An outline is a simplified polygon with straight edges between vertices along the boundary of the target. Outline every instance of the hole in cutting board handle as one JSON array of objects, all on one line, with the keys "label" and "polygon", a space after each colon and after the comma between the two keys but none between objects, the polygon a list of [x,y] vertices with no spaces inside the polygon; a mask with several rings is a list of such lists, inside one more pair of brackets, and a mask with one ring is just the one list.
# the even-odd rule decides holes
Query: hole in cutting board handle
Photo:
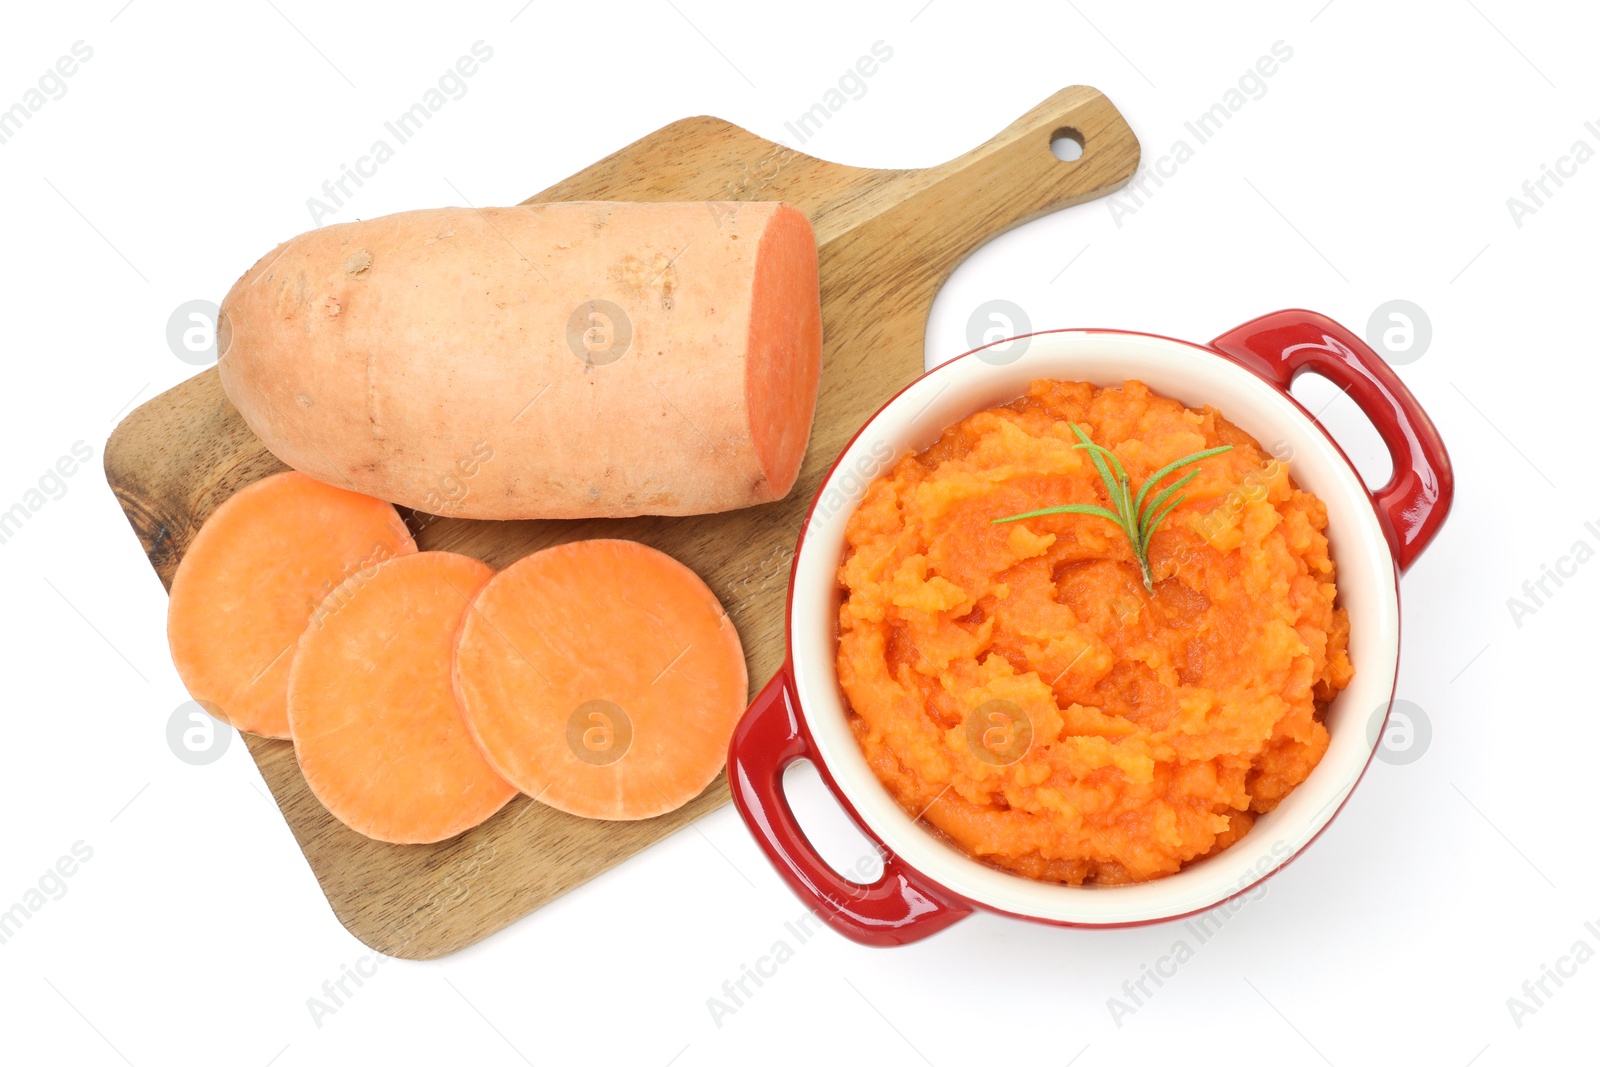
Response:
[{"label": "hole in cutting board handle", "polygon": [[1057,128],[1051,135],[1050,146],[1053,155],[1059,160],[1066,162],[1074,162],[1082,157],[1084,149],[1084,140],[1082,134],[1074,128],[1068,127]]}]

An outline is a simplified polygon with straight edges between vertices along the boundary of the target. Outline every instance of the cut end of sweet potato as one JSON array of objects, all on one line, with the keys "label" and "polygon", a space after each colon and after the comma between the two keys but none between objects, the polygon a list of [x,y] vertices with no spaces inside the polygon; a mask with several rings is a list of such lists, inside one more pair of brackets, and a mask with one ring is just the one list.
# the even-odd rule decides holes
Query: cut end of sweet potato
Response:
[{"label": "cut end of sweet potato", "polygon": [[167,630],[174,666],[191,696],[205,708],[240,730],[276,738],[289,738],[286,698],[289,670],[297,643],[324,599],[351,576],[369,572],[386,559],[416,553],[416,544],[390,503],[332,486],[292,470],[264,478],[235,493],[208,518],[182,558],[171,584]]},{"label": "cut end of sweet potato", "polygon": [[493,771],[471,738],[455,703],[451,665],[457,631],[469,603],[494,572],[476,559],[448,552],[423,552],[389,560],[365,576],[353,576],[329,600],[333,603],[305,633],[295,654],[289,682],[288,715],[299,765],[311,790],[342,823],[371,838],[397,844],[429,843],[448,839],[487,820],[515,795],[516,790]]},{"label": "cut end of sweet potato", "polygon": [[746,366],[745,392],[755,453],[767,483],[765,499],[781,499],[791,490],[804,458],[816,404],[821,370],[821,318],[816,244],[811,225],[803,212],[787,204],[778,207],[760,239],[755,267]]},{"label": "cut end of sweet potato", "polygon": [[478,745],[500,775],[537,800],[577,816],[611,820],[642,820],[679,808],[704,790],[721,770],[733,728],[747,704],[747,672],[738,633],[713,593],[691,570],[657,550],[630,541],[599,539],[554,546],[517,561],[484,586],[462,626],[455,655],[455,683],[459,706]]}]

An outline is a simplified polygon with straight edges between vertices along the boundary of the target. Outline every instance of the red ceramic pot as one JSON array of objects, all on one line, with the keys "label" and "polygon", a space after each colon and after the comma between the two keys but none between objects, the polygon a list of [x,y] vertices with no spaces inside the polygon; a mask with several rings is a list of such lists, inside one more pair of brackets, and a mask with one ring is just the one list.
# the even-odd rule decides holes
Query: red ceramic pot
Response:
[{"label": "red ceramic pot", "polygon": [[[1439,433],[1392,369],[1352,332],[1318,313],[1289,309],[1256,319],[1204,345],[1150,335],[1104,330],[1055,330],[976,349],[920,377],[880,409],[844,450],[818,492],[796,549],[788,597],[786,663],[754,701],[731,739],[728,770],[735,804],[766,855],[798,896],[845,936],[872,945],[902,944],[926,937],[980,908],[1055,925],[1114,927],[1165,921],[1202,911],[1249,890],[1308,846],[1346,802],[1374,753],[1396,680],[1400,638],[1398,578],[1434,538],[1450,507],[1454,478]],[[903,454],[926,447],[961,417],[1020,396],[1036,377],[1118,384],[1132,377],[1195,408],[1209,403],[1273,451],[1291,450],[1290,468],[1298,484],[1326,502],[1342,605],[1350,612],[1354,680],[1327,709],[1330,749],[1310,776],[1234,846],[1165,878],[1128,886],[1063,886],[1009,874],[972,859],[913,821],[874,777],[852,735],[835,670],[838,581],[845,525],[869,482]],[[801,758],[812,760],[839,803],[883,852],[884,871],[871,886],[847,881],[820,859],[794,818],[781,786],[785,767]],[[1394,476],[1380,490],[1370,492],[1338,445],[1288,391],[1295,375],[1318,371],[1344,390],[1375,424],[1393,459]]]}]

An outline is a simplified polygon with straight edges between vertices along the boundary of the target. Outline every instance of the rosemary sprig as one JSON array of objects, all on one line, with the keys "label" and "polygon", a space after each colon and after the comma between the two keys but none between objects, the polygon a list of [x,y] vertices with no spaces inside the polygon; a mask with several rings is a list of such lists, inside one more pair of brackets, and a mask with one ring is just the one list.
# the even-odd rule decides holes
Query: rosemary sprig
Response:
[{"label": "rosemary sprig", "polygon": [[1152,474],[1134,495],[1128,475],[1114,452],[1093,442],[1077,423],[1070,426],[1081,443],[1072,447],[1088,451],[1105,486],[1113,508],[1082,504],[1066,504],[1017,514],[992,520],[996,524],[1058,514],[1081,514],[1105,518],[1121,528],[1134,550],[1146,588],[1154,592],[1148,554],[1151,538],[1166,516],[1187,498],[1174,495],[1199,474],[1198,470],[1191,471],[1145,500],[1147,496],[1164,478],[1182,468],[1231,450],[1230,444],[1195,453],[1173,461]]}]

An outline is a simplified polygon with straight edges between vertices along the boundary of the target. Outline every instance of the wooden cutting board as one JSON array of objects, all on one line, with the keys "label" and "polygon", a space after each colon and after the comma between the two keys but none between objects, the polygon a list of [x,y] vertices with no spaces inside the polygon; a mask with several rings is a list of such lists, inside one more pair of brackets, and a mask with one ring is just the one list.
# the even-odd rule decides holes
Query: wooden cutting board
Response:
[{"label": "wooden cutting board", "polygon": [[[824,341],[823,379],[810,444],[799,480],[787,500],[704,517],[544,522],[491,522],[408,515],[420,547],[468,553],[498,568],[549,544],[590,537],[627,537],[656,547],[687,563],[709,583],[738,625],[747,656],[753,695],[783,661],[785,588],[797,532],[822,476],[848,439],[882,403],[923,370],[925,325],[936,293],[955,266],[985,241],[1032,218],[1112,191],[1131,177],[1139,160],[1139,144],[1111,102],[1090,87],[1059,91],[977,149],[939,166],[910,170],[861,169],[815,159],[708,116],[673,122],[530,200],[789,201],[809,214],[819,245]],[[587,821],[520,797],[479,828],[436,846],[394,846],[366,839],[334,820],[311,794],[298,770],[291,743],[247,736],[248,747],[339,920],[362,942],[390,956],[419,959],[440,957],[479,940],[726,802],[724,777],[676,813],[636,823]],[[106,476],[161,580],[167,586],[189,542],[212,510],[245,484],[284,468],[250,431],[224,395],[214,366],[137,408],[115,429],[105,448]],[[1084,146],[1080,160],[1061,162],[1050,142],[1065,130]]]}]

